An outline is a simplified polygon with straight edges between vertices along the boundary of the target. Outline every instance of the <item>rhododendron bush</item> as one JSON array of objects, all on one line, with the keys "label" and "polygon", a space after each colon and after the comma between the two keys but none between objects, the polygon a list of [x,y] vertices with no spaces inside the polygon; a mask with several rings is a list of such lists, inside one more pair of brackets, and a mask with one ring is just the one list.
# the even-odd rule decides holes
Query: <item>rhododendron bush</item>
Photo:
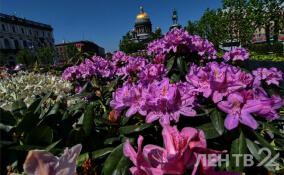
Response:
[{"label": "rhododendron bush", "polygon": [[[180,29],[174,29],[160,39],[148,44],[147,55],[136,57],[128,55],[120,51],[114,53],[111,59],[99,57],[87,58],[82,62],[66,69],[62,74],[62,78],[71,82],[76,88],[75,93],[71,98],[79,101],[75,104],[69,107],[63,104],[49,104],[45,102],[49,94],[28,108],[15,106],[11,114],[1,109],[1,113],[7,117],[2,121],[8,123],[5,129],[7,135],[11,134],[15,140],[4,143],[2,148],[9,148],[6,154],[17,151],[26,152],[32,150],[26,159],[23,169],[12,166],[12,160],[6,162],[12,169],[23,170],[27,173],[38,171],[47,171],[51,174],[58,174],[65,171],[61,167],[66,165],[66,172],[74,172],[74,159],[77,159],[77,174],[145,174],[149,175],[162,174],[242,174],[267,174],[271,172],[278,173],[284,168],[280,153],[284,149],[283,136],[283,101],[282,72],[274,68],[259,68],[255,70],[246,70],[240,66],[242,61],[249,59],[249,54],[245,48],[237,48],[225,53],[222,58],[217,58],[217,53],[211,42],[198,36],[192,36]],[[66,152],[59,158],[46,151],[58,154],[66,147],[71,147],[76,144],[81,144],[83,148],[72,148],[70,153]],[[245,157],[249,154],[254,164],[247,165]],[[275,165],[265,164],[257,165],[266,158]],[[28,117],[32,128],[26,128],[23,122],[27,122]],[[22,167],[23,161],[18,160],[16,165]],[[53,161],[52,165],[46,162],[47,158]],[[262,147],[266,149],[269,153],[261,151]],[[39,130],[43,134],[34,134]]]}]

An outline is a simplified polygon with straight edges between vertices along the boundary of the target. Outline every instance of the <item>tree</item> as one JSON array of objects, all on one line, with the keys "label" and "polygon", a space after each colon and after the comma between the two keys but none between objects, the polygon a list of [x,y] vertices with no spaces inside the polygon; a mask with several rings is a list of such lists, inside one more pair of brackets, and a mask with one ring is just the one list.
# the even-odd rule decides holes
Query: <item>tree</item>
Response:
[{"label": "tree", "polygon": [[124,38],[120,41],[119,48],[120,50],[126,53],[128,53],[128,54],[137,52],[139,50],[144,50],[146,48],[146,44],[141,42],[135,42],[131,40],[132,36],[131,36],[130,32],[127,32],[125,36],[122,37]]},{"label": "tree", "polygon": [[195,21],[193,22],[189,20],[188,23],[188,25],[183,29],[187,30],[190,35],[200,35],[199,24],[198,26],[198,21]]},{"label": "tree", "polygon": [[40,64],[52,64],[54,61],[54,59],[56,55],[55,50],[51,47],[44,46],[46,47],[41,47],[38,51],[36,55],[37,59]]},{"label": "tree", "polygon": [[76,62],[78,61],[80,57],[80,53],[76,47],[76,45],[74,44],[69,44],[66,49],[65,51],[66,53],[67,61],[70,62]]},{"label": "tree", "polygon": [[206,38],[213,43],[216,49],[218,50],[220,45],[227,39],[227,29],[225,25],[225,20],[223,16],[223,13],[221,9],[215,10],[213,10],[207,9],[197,24],[196,32],[197,31],[201,37]]},{"label": "tree", "polygon": [[27,48],[19,50],[17,54],[16,55],[16,59],[17,63],[29,65],[33,64],[35,61],[35,57],[33,53],[29,50]]},{"label": "tree", "polygon": [[225,20],[224,16],[223,18],[223,13],[221,9],[215,10],[213,10],[207,9],[204,13],[199,21],[195,21],[195,22],[188,21],[188,25],[184,28],[192,35],[198,35],[203,38],[205,38],[212,42],[217,50],[218,50],[220,45],[227,39],[227,31]]},{"label": "tree", "polygon": [[155,31],[156,32],[151,32],[149,39],[147,42],[151,42],[157,39],[159,39],[163,38],[162,32],[160,28],[161,27],[157,27]]},{"label": "tree", "polygon": [[279,33],[284,22],[283,15],[281,11],[283,10],[283,6],[282,5],[284,1],[282,0],[250,0],[249,3],[249,10],[250,14],[253,19],[253,23],[252,24],[257,28],[265,28],[265,32],[266,38],[267,43],[270,44],[270,40],[271,36],[270,35],[272,29],[273,31],[273,38],[276,43],[278,40]]},{"label": "tree", "polygon": [[245,45],[249,43],[253,37],[254,32],[256,28],[252,25],[253,21],[249,12],[249,3],[245,0],[223,0],[223,6],[224,16],[227,22],[227,29],[229,37],[232,43],[234,41],[241,45]]}]

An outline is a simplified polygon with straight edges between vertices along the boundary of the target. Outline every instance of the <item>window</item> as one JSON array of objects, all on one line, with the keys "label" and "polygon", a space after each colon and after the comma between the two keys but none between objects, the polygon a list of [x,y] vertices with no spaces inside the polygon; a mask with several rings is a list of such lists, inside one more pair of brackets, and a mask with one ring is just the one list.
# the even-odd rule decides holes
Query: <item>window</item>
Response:
[{"label": "window", "polygon": [[24,34],[25,33],[23,28],[21,28],[22,33]]},{"label": "window", "polygon": [[29,34],[32,35],[32,31],[30,30],[29,29]]},{"label": "window", "polygon": [[6,31],[5,25],[3,23],[2,25],[2,30],[5,31]]},{"label": "window", "polygon": [[25,41],[23,41],[23,44],[26,49],[27,47],[27,42]]},{"label": "window", "polygon": [[16,27],[12,26],[12,30],[15,34],[16,30],[15,32],[15,28]]},{"label": "window", "polygon": [[4,45],[6,49],[10,49],[10,43],[8,39],[4,39]]},{"label": "window", "polygon": [[15,47],[16,49],[20,49],[19,44],[20,43],[16,40],[14,40]]}]

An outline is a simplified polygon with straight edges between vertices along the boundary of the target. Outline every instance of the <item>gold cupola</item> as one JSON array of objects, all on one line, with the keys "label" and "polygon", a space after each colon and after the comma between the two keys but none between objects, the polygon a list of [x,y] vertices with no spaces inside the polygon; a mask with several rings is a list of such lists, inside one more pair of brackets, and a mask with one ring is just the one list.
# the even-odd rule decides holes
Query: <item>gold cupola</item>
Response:
[{"label": "gold cupola", "polygon": [[136,20],[145,19],[149,19],[148,15],[146,14],[148,13],[145,13],[142,6],[140,6],[140,13],[137,15]]}]

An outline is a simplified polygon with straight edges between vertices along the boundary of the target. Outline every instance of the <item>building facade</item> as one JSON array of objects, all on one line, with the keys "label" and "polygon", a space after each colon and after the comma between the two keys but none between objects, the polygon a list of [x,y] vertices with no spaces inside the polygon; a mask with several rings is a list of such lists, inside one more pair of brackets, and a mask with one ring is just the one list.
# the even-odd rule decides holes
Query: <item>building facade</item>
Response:
[{"label": "building facade", "polygon": [[104,57],[105,55],[105,49],[90,41],[83,41],[69,42],[67,43],[63,41],[63,43],[55,45],[58,58],[59,63],[60,62],[64,62],[70,59],[69,56],[68,51],[69,53],[68,49],[77,49],[81,52],[83,53],[87,53],[93,56],[100,56]]},{"label": "building facade", "polygon": [[136,18],[134,27],[132,31],[132,40],[135,42],[140,42],[147,41],[149,38],[152,32],[152,24],[150,19],[148,15],[144,11],[142,6],[140,6],[140,12],[137,16]]},{"label": "building facade", "polygon": [[26,48],[30,50],[35,53],[40,47],[47,46],[54,48],[53,28],[49,25],[28,20],[24,18],[21,18],[0,13],[0,50],[5,56],[7,64],[13,65],[16,64],[16,55],[19,50]]}]

